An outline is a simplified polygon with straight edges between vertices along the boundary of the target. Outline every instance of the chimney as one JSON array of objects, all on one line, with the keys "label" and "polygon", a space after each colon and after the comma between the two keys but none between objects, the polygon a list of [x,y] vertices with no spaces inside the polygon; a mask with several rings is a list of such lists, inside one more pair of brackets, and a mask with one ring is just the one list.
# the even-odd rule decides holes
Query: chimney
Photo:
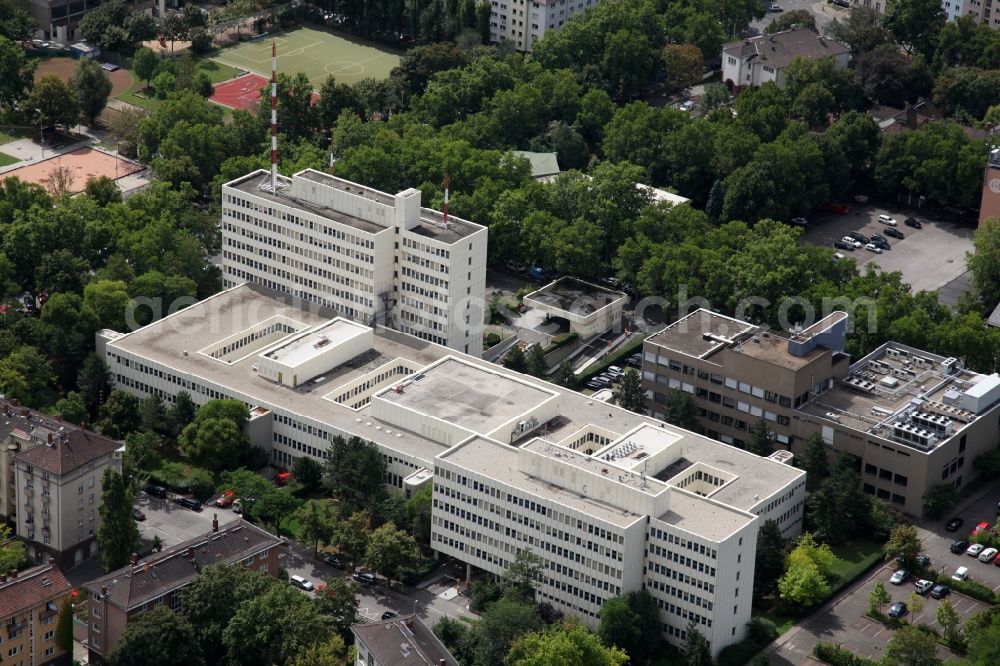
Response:
[{"label": "chimney", "polygon": [[438,666],[447,666],[447,660],[444,658],[440,658],[438,662]]},{"label": "chimney", "polygon": [[108,589],[106,585],[101,586],[101,595],[102,597],[106,597],[108,593]]},{"label": "chimney", "polygon": [[53,445],[53,433],[49,432],[47,435],[47,442],[50,447]]},{"label": "chimney", "polygon": [[186,552],[186,557],[191,560],[193,560],[195,556],[195,550],[193,546],[188,546]]},{"label": "chimney", "polygon": [[217,533],[219,529],[219,525],[217,515],[217,513],[213,513],[212,527],[212,531],[213,533]]},{"label": "chimney", "polygon": [[135,566],[138,562],[138,554],[136,553],[132,553],[131,556],[131,562],[132,566]]}]

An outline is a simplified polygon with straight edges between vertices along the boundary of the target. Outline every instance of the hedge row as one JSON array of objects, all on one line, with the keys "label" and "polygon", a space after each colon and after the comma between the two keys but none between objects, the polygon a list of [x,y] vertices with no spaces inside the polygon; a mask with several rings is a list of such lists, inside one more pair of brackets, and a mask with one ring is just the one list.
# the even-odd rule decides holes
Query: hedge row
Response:
[{"label": "hedge row", "polygon": [[824,642],[820,642],[814,647],[813,652],[814,656],[818,659],[833,666],[880,666],[880,662],[858,656],[850,651],[832,643]]}]

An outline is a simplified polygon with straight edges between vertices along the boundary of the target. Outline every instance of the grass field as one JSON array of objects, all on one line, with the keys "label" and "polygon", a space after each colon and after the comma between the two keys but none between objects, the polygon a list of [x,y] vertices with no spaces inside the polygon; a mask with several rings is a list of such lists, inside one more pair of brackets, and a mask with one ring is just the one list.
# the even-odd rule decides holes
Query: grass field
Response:
[{"label": "grass field", "polygon": [[[138,79],[133,70],[128,68],[132,76],[132,85],[125,91],[116,97],[119,99],[152,112],[164,102],[154,97],[152,91],[141,97],[136,94],[145,88],[146,82]],[[195,66],[195,71],[206,74],[213,84],[232,78],[234,74],[233,68],[211,60],[198,60]]]},{"label": "grass field", "polygon": [[9,127],[5,129],[0,129],[0,145],[12,142],[18,139],[36,137],[37,135],[37,128],[27,128]]},{"label": "grass field", "polygon": [[[352,84],[364,78],[384,79],[399,62],[399,55],[323,31],[307,28],[300,28],[287,32],[274,34],[278,58],[278,70],[288,74],[303,73],[308,77],[314,88],[318,89],[329,75],[333,75],[339,83]],[[221,50],[211,58],[224,66],[240,68],[269,77],[271,68],[271,39],[267,38],[235,45]]]},{"label": "grass field", "polygon": [[14,164],[20,161],[18,158],[12,156],[5,153],[0,152],[0,167],[8,166],[9,165]]}]

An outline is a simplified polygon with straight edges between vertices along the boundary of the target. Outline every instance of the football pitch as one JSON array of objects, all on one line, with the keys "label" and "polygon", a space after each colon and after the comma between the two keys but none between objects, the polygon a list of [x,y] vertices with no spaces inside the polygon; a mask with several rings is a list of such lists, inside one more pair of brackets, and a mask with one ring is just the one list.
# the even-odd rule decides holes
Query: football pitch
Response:
[{"label": "football pitch", "polygon": [[291,31],[278,33],[225,48],[211,59],[222,64],[247,70],[269,78],[271,69],[271,42],[273,38],[277,47],[278,71],[291,75],[301,72],[308,77],[314,89],[318,89],[329,75],[333,75],[338,83],[352,84],[364,78],[384,79],[399,62],[399,55],[323,31],[307,28],[300,28]]}]

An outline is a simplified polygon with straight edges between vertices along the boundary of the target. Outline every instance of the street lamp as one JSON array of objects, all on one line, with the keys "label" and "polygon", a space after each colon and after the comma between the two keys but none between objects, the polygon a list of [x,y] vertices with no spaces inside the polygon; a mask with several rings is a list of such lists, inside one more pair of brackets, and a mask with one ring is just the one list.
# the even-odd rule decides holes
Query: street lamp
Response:
[{"label": "street lamp", "polygon": [[41,152],[41,156],[44,160],[44,140],[43,129],[44,115],[40,109],[36,108],[35,110],[39,115],[39,133]]}]

